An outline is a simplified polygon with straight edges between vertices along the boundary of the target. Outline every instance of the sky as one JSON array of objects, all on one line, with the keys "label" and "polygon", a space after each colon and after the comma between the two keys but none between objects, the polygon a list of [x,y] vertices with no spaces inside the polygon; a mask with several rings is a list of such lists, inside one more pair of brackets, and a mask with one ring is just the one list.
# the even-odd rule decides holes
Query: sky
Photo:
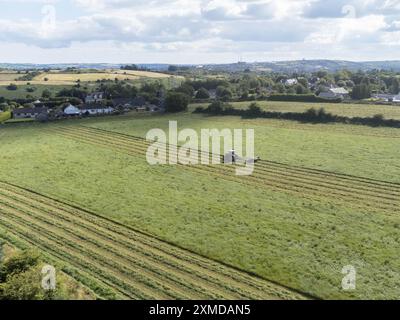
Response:
[{"label": "sky", "polygon": [[240,61],[270,61],[304,59],[334,59],[358,61],[377,60],[400,60],[400,0],[0,0],[0,62],[29,63],[156,63],[183,64],[228,63]]}]

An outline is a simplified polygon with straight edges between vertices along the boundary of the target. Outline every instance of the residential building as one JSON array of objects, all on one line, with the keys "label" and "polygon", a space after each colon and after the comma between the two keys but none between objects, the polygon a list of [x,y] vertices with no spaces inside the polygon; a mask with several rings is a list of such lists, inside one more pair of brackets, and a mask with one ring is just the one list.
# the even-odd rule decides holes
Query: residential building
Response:
[{"label": "residential building", "polygon": [[95,92],[86,96],[85,101],[86,104],[102,102],[104,99],[104,93],[102,92]]},{"label": "residential building", "polygon": [[320,97],[326,99],[330,99],[332,100],[337,99],[341,99],[343,100],[349,98],[349,92],[344,88],[339,87],[337,88],[327,88],[327,90],[320,93],[319,96]]},{"label": "residential building", "polygon": [[91,103],[93,104],[85,104],[83,105],[79,108],[82,115],[96,115],[109,114],[113,113],[115,109],[113,107],[109,106],[105,106],[101,104],[97,103],[95,104]]},{"label": "residential building", "polygon": [[75,116],[80,115],[80,109],[75,106],[74,106],[71,104],[69,104],[69,105],[65,107],[63,111],[64,115],[71,116]]},{"label": "residential building", "polygon": [[14,109],[13,113],[13,117],[17,119],[30,118],[36,118],[38,115],[43,114],[48,114],[48,109],[44,107],[37,108],[33,107],[35,108],[24,108]]}]

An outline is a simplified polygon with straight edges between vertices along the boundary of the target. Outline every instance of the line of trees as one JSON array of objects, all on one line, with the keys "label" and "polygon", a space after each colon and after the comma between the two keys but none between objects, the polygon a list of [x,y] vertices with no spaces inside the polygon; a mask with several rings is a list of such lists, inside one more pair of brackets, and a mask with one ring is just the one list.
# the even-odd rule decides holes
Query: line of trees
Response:
[{"label": "line of trees", "polygon": [[312,108],[302,113],[292,112],[284,112],[264,111],[255,103],[250,104],[247,109],[236,109],[229,104],[219,101],[215,101],[206,108],[200,107],[196,108],[195,113],[202,113],[216,115],[242,116],[244,118],[264,118],[288,120],[313,123],[338,123],[360,125],[365,125],[375,127],[381,126],[388,127],[400,128],[400,120],[392,119],[385,119],[382,114],[378,114],[372,117],[349,117],[336,115],[329,113],[323,108],[318,109]]}]

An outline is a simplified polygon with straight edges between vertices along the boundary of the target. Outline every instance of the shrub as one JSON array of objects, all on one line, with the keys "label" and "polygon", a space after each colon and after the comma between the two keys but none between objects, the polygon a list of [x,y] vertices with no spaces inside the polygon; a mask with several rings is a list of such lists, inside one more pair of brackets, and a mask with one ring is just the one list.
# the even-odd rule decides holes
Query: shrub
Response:
[{"label": "shrub", "polygon": [[340,99],[330,100],[318,97],[313,94],[272,94],[268,99],[268,100],[273,101],[280,101],[301,102],[314,102],[327,103],[329,102],[334,103],[338,103],[342,101]]},{"label": "shrub", "polygon": [[182,93],[170,92],[167,96],[165,100],[165,106],[166,112],[171,112],[171,113],[175,112],[179,112],[186,111],[187,110],[190,98],[186,95]]},{"label": "shrub", "polygon": [[257,103],[251,103],[246,111],[247,116],[254,117],[260,116],[262,114],[262,110],[261,109],[258,105]]},{"label": "shrub", "polygon": [[207,89],[203,88],[200,88],[196,94],[196,99],[209,99],[210,97],[210,95]]},{"label": "shrub", "polygon": [[33,251],[24,251],[19,254],[15,256],[12,257],[6,261],[4,263],[5,272],[9,275],[10,275],[27,271],[30,268],[37,265],[39,261],[39,254]]},{"label": "shrub", "polygon": [[17,85],[13,84],[9,84],[6,88],[7,90],[14,91],[18,89]]},{"label": "shrub", "polygon": [[31,93],[36,91],[36,88],[34,87],[29,87],[25,89],[27,90],[26,91]]},{"label": "shrub", "polygon": [[206,110],[207,113],[216,114],[221,114],[225,111],[226,107],[226,106],[223,102],[218,100],[219,101],[214,101],[214,102],[210,104]]}]

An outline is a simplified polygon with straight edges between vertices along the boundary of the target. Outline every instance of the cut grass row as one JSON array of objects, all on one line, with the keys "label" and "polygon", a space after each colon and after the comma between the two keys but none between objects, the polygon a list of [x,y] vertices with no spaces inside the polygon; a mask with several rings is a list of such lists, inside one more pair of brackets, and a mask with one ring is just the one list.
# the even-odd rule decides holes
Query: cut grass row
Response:
[{"label": "cut grass row", "polygon": [[[209,165],[195,166],[181,166],[206,173],[218,174],[226,179],[244,183],[254,183],[259,184],[265,187],[273,187],[278,189],[321,197],[325,197],[353,202],[359,205],[369,207],[391,211],[392,212],[399,208],[400,202],[398,197],[400,194],[400,186],[382,181],[377,181],[356,177],[342,175],[303,168],[290,167],[282,164],[261,162],[256,164],[256,169],[253,175],[248,177],[235,177],[231,166],[213,166]],[[65,128],[67,127],[57,127],[56,132],[60,133],[67,137],[113,149],[132,155],[144,155],[149,144],[145,141],[134,137],[130,138],[83,127]]]},{"label": "cut grass row", "polygon": [[[374,186],[378,185],[392,187],[396,187],[400,193],[400,184],[396,183],[373,179],[365,177],[361,177],[352,175],[336,173],[327,171],[296,166],[286,164],[273,161],[261,160],[258,165],[268,166],[272,165],[282,167],[288,169],[307,173],[327,177],[333,177],[336,179],[341,179],[347,181],[355,181],[358,183],[363,183]],[[127,139],[128,141],[135,140],[145,142],[147,141],[143,138],[112,131],[110,131],[98,128],[85,126],[79,126],[78,128],[94,130],[105,133],[110,134]],[[94,131],[90,131],[91,133]]]},{"label": "cut grass row", "polygon": [[[375,196],[379,202],[373,201],[372,202],[370,194],[355,194],[357,193],[350,194],[334,191],[329,187],[325,187],[320,184],[315,187],[308,183],[303,184],[303,185],[289,181],[282,186],[282,178],[280,175],[277,179],[273,177],[269,176],[267,181],[263,176],[260,182],[260,177],[255,176],[257,173],[249,177],[242,177],[240,182],[250,180],[254,183],[258,183],[262,182],[261,185],[276,188],[282,190],[304,193],[304,190],[315,195],[324,196],[329,195],[329,197],[336,196],[337,199],[354,200],[363,206],[372,207],[392,211],[398,207],[397,203],[394,204],[390,201],[397,201],[397,199],[389,199],[389,201],[384,200],[386,197],[381,195]],[[195,167],[191,166],[190,168],[204,171],[204,169],[211,169],[213,174],[217,174],[217,171],[224,176],[224,177],[234,181],[239,181],[238,178],[234,179],[232,172],[228,172],[226,167],[222,168],[221,166],[197,166]],[[136,148],[132,145],[129,147],[123,147],[126,152],[130,152]],[[91,138],[87,137],[85,139],[91,139],[90,141],[95,143],[99,142],[99,138]],[[105,138],[102,143],[110,143],[110,138]],[[136,149],[136,152],[140,152],[145,153],[145,146],[140,150]],[[112,141],[112,148],[121,143]],[[119,146],[120,151],[123,146]]]},{"label": "cut grass row", "polygon": [[[114,290],[111,286],[104,285],[101,280],[97,279],[82,269],[78,269],[70,264],[66,265],[63,260],[59,259],[54,255],[51,255],[44,251],[40,254],[46,262],[54,266],[57,271],[61,271],[85,286],[88,291],[92,291],[93,296],[102,300],[106,299],[110,300],[119,299],[119,300],[128,299],[128,296],[119,293],[118,290]],[[0,240],[2,240],[21,250],[28,250],[32,248],[32,246],[37,247],[37,245],[20,237],[15,234],[10,233],[8,229],[1,225],[0,226]]]},{"label": "cut grass row", "polygon": [[0,215],[0,224],[19,236],[64,260],[102,279],[103,283],[109,284],[125,297],[140,299],[213,299],[217,298],[230,299],[243,299],[302,298],[302,296],[272,283],[246,274],[172,246],[149,236],[139,233],[73,207],[7,184],[0,183],[0,211],[4,214]]}]

